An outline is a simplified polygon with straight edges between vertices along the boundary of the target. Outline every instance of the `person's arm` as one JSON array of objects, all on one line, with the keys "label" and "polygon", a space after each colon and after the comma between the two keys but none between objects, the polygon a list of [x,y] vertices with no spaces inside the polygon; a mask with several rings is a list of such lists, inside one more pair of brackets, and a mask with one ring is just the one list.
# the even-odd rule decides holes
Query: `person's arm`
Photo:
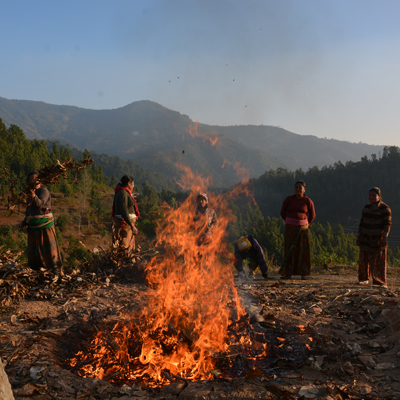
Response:
[{"label": "person's arm", "polygon": [[387,238],[389,235],[392,223],[391,209],[386,205],[385,209],[383,211],[382,216],[384,224],[384,227],[381,241],[380,245],[384,247],[387,243]]},{"label": "person's arm", "polygon": [[128,195],[129,196],[127,192],[123,190],[120,190],[116,195],[115,201],[116,203],[116,210],[117,210],[116,214],[121,215],[122,219],[129,225],[133,224],[132,223],[129,217],[128,207],[129,201]]},{"label": "person's arm", "polygon": [[290,201],[290,197],[287,197],[284,201],[282,205],[281,211],[280,214],[283,220],[285,221],[286,219],[286,215],[288,206]]},{"label": "person's arm", "polygon": [[263,275],[267,275],[268,267],[266,263],[265,254],[262,248],[258,242],[254,237],[252,241],[252,246],[254,249],[257,263]]},{"label": "person's arm", "polygon": [[391,229],[392,221],[391,209],[387,206],[384,211],[383,215],[384,225],[384,236],[387,237],[388,237],[389,234]]},{"label": "person's arm", "polygon": [[43,188],[39,188],[32,193],[32,204],[35,208],[39,208],[39,209],[43,208],[47,208],[51,196],[50,193],[47,189]]},{"label": "person's arm", "polygon": [[243,265],[242,258],[240,254],[240,252],[237,245],[234,246],[235,252],[235,268],[236,268],[238,272],[243,271]]},{"label": "person's arm", "polygon": [[24,218],[24,219],[18,226],[18,230],[20,231],[24,230],[23,229],[26,225],[26,218]]},{"label": "person's arm", "polygon": [[358,230],[357,238],[356,241],[356,245],[359,246],[361,245],[361,236],[363,225],[363,211],[362,214],[359,225]]},{"label": "person's arm", "polygon": [[211,233],[217,224],[218,220],[216,212],[213,209],[212,214],[212,215],[210,227],[210,228]]},{"label": "person's arm", "polygon": [[310,198],[309,200],[308,213],[308,225],[310,225],[314,220],[316,216],[315,207],[313,202]]}]

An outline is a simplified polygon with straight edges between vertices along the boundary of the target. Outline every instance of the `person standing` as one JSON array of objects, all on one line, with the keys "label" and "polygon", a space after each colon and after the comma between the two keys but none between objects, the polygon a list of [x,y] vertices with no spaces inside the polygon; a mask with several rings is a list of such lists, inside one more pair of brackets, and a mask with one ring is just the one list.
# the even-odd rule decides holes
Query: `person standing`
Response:
[{"label": "person standing", "polygon": [[28,266],[34,270],[40,270],[40,268],[44,268],[52,272],[58,276],[61,272],[62,262],[54,224],[54,218],[51,206],[51,195],[47,188],[42,187],[38,179],[39,173],[35,170],[27,175],[27,184],[30,188],[30,197],[26,210],[24,219],[20,224],[18,228],[21,232],[25,226],[27,226],[28,240],[27,257],[28,255]]},{"label": "person standing", "polygon": [[356,244],[360,247],[359,257],[358,280],[358,284],[368,284],[371,276],[373,285],[379,285],[382,289],[387,289],[387,240],[391,227],[391,210],[388,205],[383,202],[381,190],[377,187],[373,187],[369,192],[368,198],[370,203],[364,206],[359,226],[358,234]]},{"label": "person standing", "polygon": [[124,175],[118,184],[115,189],[115,194],[112,208],[113,226],[113,244],[118,243],[130,251],[135,249],[135,237],[139,230],[136,228],[135,223],[140,214],[136,201],[132,193],[134,186],[134,180],[132,176]]},{"label": "person standing", "polygon": [[197,206],[193,220],[196,226],[196,230],[198,234],[198,245],[207,244],[208,241],[211,240],[211,236],[215,227],[217,223],[217,215],[214,209],[209,207],[209,201],[207,193],[202,192],[198,194],[196,200]]},{"label": "person standing", "polygon": [[300,180],[295,183],[295,194],[287,197],[283,202],[280,215],[285,220],[284,247],[284,261],[280,273],[283,279],[291,279],[292,275],[301,275],[302,280],[307,278],[305,277],[310,275],[311,267],[310,238],[309,227],[316,217],[315,209],[313,201],[305,195],[306,189],[306,183]]}]

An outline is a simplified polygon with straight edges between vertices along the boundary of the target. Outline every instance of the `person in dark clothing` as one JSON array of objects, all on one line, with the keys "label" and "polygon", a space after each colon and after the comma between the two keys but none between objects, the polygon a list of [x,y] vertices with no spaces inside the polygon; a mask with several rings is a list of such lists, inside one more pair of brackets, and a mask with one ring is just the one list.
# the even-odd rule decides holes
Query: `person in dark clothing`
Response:
[{"label": "person in dark clothing", "polygon": [[28,266],[34,270],[46,269],[57,275],[61,275],[62,260],[56,235],[51,203],[51,195],[47,188],[42,187],[38,177],[39,174],[36,170],[28,174],[26,183],[30,188],[30,197],[26,210],[24,219],[18,227],[21,232],[27,225],[28,239],[28,248],[27,252],[28,258]]},{"label": "person in dark clothing", "polygon": [[381,190],[377,187],[373,187],[369,192],[369,199],[370,203],[363,208],[356,244],[360,247],[359,258],[359,265],[358,276],[359,284],[364,285],[368,284],[371,276],[374,285],[378,285],[383,289],[387,289],[387,241],[392,223],[392,215],[390,207],[382,201],[382,195]]},{"label": "person in dark clothing", "polygon": [[124,175],[115,189],[115,195],[112,209],[113,225],[113,243],[118,243],[124,247],[129,251],[135,249],[135,237],[139,230],[136,228],[135,223],[140,214],[136,201],[132,193],[134,186],[134,178],[128,175]]},{"label": "person in dark clothing", "polygon": [[239,280],[242,281],[247,277],[243,269],[243,260],[248,260],[249,268],[251,272],[251,277],[254,277],[254,271],[259,267],[264,278],[265,279],[272,279],[268,277],[268,267],[266,263],[265,256],[264,252],[262,248],[254,237],[250,235],[240,237],[234,244],[235,254],[235,266],[238,272]]}]

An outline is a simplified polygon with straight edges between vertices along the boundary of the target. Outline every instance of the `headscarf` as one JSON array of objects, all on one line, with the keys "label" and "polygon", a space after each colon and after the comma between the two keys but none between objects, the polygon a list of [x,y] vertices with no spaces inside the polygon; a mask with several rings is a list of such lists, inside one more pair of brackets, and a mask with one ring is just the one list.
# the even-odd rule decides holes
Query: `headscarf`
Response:
[{"label": "headscarf", "polygon": [[242,251],[248,249],[252,247],[251,243],[248,239],[248,237],[247,235],[239,238],[236,242],[238,246],[239,251]]},{"label": "headscarf", "polygon": [[369,190],[369,192],[373,191],[374,192],[377,194],[381,197],[382,197],[381,190],[377,187],[373,187],[373,188]]},{"label": "headscarf", "polygon": [[200,196],[201,197],[205,198],[207,205],[209,201],[207,193],[203,192],[200,192],[197,197],[196,200],[197,201],[199,201]]}]

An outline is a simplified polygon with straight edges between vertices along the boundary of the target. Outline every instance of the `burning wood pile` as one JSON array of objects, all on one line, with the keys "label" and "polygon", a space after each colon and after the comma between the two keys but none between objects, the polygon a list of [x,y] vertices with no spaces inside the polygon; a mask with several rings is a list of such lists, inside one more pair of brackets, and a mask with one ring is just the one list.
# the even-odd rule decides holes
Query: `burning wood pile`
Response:
[{"label": "burning wood pile", "polygon": [[157,233],[158,243],[164,250],[162,257],[152,259],[146,267],[146,279],[150,288],[143,296],[143,307],[127,316],[125,320],[97,334],[85,349],[78,349],[76,356],[70,360],[70,364],[77,373],[85,377],[93,377],[118,382],[142,382],[153,387],[164,385],[176,380],[181,381],[210,380],[218,359],[217,354],[232,353],[234,347],[238,345],[236,335],[229,334],[231,324],[241,318],[244,314],[237,291],[234,285],[231,265],[227,260],[227,253],[225,235],[230,216],[223,197],[210,199],[210,203],[215,207],[218,214],[218,223],[211,235],[206,236],[204,228],[207,223],[207,216],[194,223],[194,214],[197,194],[204,183],[198,178],[192,177],[191,182],[197,183],[188,199],[176,210],[171,210]]}]

